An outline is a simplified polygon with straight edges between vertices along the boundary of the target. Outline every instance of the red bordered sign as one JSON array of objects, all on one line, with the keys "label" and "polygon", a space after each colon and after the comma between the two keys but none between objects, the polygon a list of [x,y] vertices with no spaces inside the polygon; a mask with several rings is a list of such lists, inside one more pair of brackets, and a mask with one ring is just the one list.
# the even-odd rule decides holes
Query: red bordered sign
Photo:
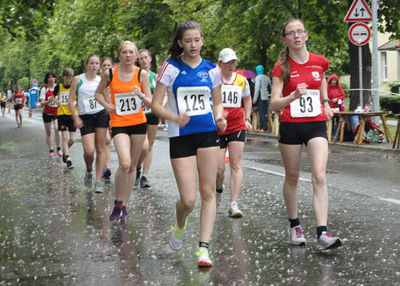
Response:
[{"label": "red bordered sign", "polygon": [[364,23],[354,23],[349,29],[348,35],[351,42],[356,45],[358,46],[362,46],[366,44],[370,40],[371,32],[368,26]]},{"label": "red bordered sign", "polygon": [[365,0],[354,0],[344,19],[345,22],[365,22],[372,21],[372,13]]}]

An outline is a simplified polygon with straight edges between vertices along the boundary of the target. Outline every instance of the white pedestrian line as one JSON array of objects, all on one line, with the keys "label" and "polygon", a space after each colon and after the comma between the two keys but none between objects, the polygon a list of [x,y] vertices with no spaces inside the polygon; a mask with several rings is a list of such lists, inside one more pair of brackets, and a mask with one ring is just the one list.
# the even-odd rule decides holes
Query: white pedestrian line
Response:
[{"label": "white pedestrian line", "polygon": [[[258,171],[274,175],[284,177],[285,175],[284,173],[278,172],[273,171],[265,169],[252,166],[244,166],[244,167]],[[311,183],[312,181],[310,179],[302,178],[300,176],[299,180],[304,182],[308,182]]]},{"label": "white pedestrian line", "polygon": [[[257,167],[251,166],[243,166],[245,167],[249,169],[250,169],[261,172],[282,177],[286,176],[285,175],[284,173],[278,172],[273,171]],[[379,200],[396,204],[400,205],[400,200],[390,198],[378,197],[377,197]],[[312,181],[310,179],[302,178],[300,176],[299,180],[305,182],[307,182],[311,183]],[[369,196],[372,197],[374,196]]]}]

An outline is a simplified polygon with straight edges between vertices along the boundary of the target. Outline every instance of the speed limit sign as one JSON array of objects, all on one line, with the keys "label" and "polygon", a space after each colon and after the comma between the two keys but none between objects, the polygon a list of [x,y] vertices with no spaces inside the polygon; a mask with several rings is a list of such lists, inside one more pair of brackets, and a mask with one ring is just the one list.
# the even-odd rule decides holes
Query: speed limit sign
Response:
[{"label": "speed limit sign", "polygon": [[362,23],[354,23],[349,29],[348,35],[351,42],[356,45],[358,46],[362,46],[366,44],[370,40],[371,32],[369,28],[366,24]]}]

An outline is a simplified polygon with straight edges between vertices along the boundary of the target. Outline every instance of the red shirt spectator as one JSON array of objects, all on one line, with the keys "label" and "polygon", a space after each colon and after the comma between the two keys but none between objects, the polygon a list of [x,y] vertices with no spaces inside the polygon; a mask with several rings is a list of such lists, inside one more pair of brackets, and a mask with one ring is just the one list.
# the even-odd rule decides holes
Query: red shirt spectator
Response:
[{"label": "red shirt spectator", "polygon": [[328,88],[327,86],[328,92],[328,97],[330,100],[330,107],[333,108],[338,108],[338,102],[339,98],[343,102],[346,96],[342,87],[339,83],[339,79],[337,75],[333,74],[329,77],[328,82]]}]

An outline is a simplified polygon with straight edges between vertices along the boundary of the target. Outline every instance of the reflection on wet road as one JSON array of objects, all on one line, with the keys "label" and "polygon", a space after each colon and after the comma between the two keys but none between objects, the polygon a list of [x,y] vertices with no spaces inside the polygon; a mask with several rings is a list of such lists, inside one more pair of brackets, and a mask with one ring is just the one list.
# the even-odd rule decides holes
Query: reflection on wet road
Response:
[{"label": "reflection on wet road", "polygon": [[[217,217],[210,252],[215,265],[206,273],[197,268],[194,254],[197,249],[199,229],[199,201],[189,219],[182,252],[176,254],[167,247],[167,234],[175,218],[174,206],[178,195],[168,156],[168,143],[165,132],[160,132],[154,148],[154,160],[149,177],[154,184],[150,190],[139,189],[134,191],[129,205],[131,220],[123,223],[111,223],[108,218],[113,204],[113,183],[101,194],[96,194],[83,186],[84,167],[80,143],[72,148],[75,170],[66,170],[60,159],[47,160],[43,129],[40,120],[26,120],[23,129],[15,129],[12,119],[0,125],[0,285],[377,285],[400,285],[400,239],[398,218],[400,214],[399,201],[399,154],[331,147],[328,178],[330,197],[329,224],[331,231],[344,239],[344,246],[334,251],[320,252],[317,248],[309,169],[305,153],[299,188],[300,216],[308,243],[305,248],[289,246],[287,242],[287,219],[281,191],[284,174],[275,138],[250,137],[244,153],[244,176],[240,205],[245,217],[241,219],[228,218],[229,188],[217,198]],[[116,169],[117,158],[113,150],[112,155],[113,173]]]}]

